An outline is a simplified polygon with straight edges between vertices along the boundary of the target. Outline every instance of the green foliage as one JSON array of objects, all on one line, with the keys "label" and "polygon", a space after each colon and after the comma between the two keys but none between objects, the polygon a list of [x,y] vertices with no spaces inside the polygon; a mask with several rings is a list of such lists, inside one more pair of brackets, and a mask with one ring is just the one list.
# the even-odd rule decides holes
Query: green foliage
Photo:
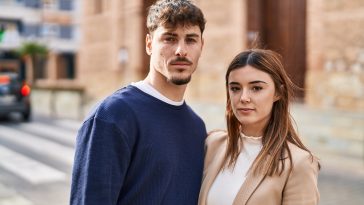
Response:
[{"label": "green foliage", "polygon": [[35,42],[25,42],[27,43],[23,43],[23,45],[17,50],[18,55],[23,56],[29,55],[30,56],[33,58],[37,56],[38,57],[45,57],[48,53],[48,48],[45,46]]},{"label": "green foliage", "polygon": [[3,37],[5,33],[5,28],[4,30],[1,26],[0,28],[0,42],[2,42]]}]

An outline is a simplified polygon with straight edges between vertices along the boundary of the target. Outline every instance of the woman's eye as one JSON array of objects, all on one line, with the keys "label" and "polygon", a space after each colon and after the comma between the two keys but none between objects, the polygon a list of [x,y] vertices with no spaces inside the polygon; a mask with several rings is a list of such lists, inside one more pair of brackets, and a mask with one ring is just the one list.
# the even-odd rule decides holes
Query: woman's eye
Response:
[{"label": "woman's eye", "polygon": [[235,92],[239,91],[241,89],[238,87],[230,87],[230,91]]},{"label": "woman's eye", "polygon": [[253,88],[252,86],[252,90],[255,92],[262,90],[262,87],[258,86],[254,86]]}]

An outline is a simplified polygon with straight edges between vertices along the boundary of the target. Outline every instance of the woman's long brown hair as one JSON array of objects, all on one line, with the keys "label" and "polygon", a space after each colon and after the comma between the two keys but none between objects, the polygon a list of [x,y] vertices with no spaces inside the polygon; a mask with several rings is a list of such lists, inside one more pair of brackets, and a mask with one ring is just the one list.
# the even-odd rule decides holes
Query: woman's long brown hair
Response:
[{"label": "woman's long brown hair", "polygon": [[225,76],[227,96],[226,111],[226,119],[228,135],[227,150],[225,157],[225,162],[224,166],[231,167],[235,166],[241,147],[240,131],[242,126],[233,113],[228,89],[228,79],[232,70],[241,69],[245,66],[249,65],[270,75],[274,82],[276,92],[280,98],[273,105],[270,118],[263,132],[262,141],[262,149],[253,163],[250,169],[254,174],[261,173],[271,176],[275,174],[281,175],[286,165],[284,158],[287,152],[290,164],[290,170],[292,167],[292,158],[288,143],[289,142],[310,153],[313,158],[312,153],[303,144],[293,126],[293,121],[289,112],[289,104],[293,97],[293,92],[296,87],[285,72],[280,55],[273,51],[260,49],[252,49],[240,53],[233,59],[228,68]]}]

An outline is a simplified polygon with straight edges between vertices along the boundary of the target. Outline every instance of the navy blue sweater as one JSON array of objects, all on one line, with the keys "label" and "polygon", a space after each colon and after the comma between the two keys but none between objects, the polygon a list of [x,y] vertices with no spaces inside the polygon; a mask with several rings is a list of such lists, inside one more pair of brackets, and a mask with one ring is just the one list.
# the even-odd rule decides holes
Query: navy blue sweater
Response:
[{"label": "navy blue sweater", "polygon": [[197,204],[203,169],[204,145],[206,130],[204,123],[185,103],[180,106],[173,106],[157,99],[141,91],[132,85],[119,90],[104,100],[91,116],[84,122],[78,133],[74,166],[73,171],[70,204],[75,205],[188,205]]}]

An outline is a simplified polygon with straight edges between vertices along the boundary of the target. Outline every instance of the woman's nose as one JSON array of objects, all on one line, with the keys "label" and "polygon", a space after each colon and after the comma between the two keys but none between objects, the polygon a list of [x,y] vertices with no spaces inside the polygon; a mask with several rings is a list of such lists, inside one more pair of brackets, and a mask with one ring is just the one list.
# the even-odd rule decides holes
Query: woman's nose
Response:
[{"label": "woman's nose", "polygon": [[251,99],[250,98],[249,92],[247,90],[243,90],[241,95],[240,100],[241,102],[246,103],[250,102]]}]

